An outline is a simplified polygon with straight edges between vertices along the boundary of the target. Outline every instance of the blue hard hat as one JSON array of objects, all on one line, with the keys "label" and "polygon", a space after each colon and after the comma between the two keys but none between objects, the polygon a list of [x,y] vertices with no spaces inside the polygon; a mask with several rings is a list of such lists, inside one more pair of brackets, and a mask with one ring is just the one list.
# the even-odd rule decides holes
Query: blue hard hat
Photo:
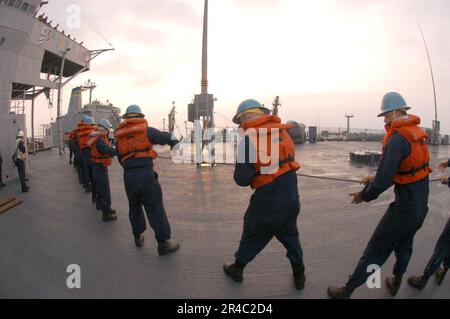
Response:
[{"label": "blue hard hat", "polygon": [[252,99],[248,99],[244,101],[238,106],[236,113],[236,114],[233,119],[233,123],[238,124],[240,124],[239,119],[240,116],[242,112],[252,109],[256,108],[260,109],[266,114],[270,114],[270,110],[262,105],[261,103],[256,100]]},{"label": "blue hard hat", "polygon": [[411,109],[407,104],[405,100],[399,93],[395,92],[391,92],[386,94],[383,98],[381,106],[381,113],[377,117],[381,117],[385,115],[386,113],[397,110],[406,110],[404,111]]},{"label": "blue hard hat", "polygon": [[104,129],[109,130],[111,126],[111,124],[109,120],[106,119],[102,119],[98,121],[97,125],[103,127]]},{"label": "blue hard hat", "polygon": [[140,107],[141,106],[135,105],[130,105],[127,109],[124,115],[124,117],[126,117],[131,114],[135,114],[143,116],[144,115]]},{"label": "blue hard hat", "polygon": [[95,125],[95,121],[91,116],[85,115],[84,114],[82,121],[84,123],[88,125]]}]

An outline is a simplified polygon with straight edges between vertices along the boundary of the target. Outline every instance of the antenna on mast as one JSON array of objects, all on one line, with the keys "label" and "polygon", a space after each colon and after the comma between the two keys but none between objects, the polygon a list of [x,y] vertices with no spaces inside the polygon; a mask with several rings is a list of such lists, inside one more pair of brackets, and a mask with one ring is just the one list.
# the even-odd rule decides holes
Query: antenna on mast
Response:
[{"label": "antenna on mast", "polygon": [[422,29],[419,22],[418,21],[418,26],[422,37],[427,55],[430,70],[432,83],[434,99],[435,113],[435,118],[433,122],[433,128],[432,137],[430,143],[433,145],[439,145],[440,127],[440,122],[438,121],[437,108],[437,102],[436,91],[434,75],[430,56],[427,43],[426,42]]}]

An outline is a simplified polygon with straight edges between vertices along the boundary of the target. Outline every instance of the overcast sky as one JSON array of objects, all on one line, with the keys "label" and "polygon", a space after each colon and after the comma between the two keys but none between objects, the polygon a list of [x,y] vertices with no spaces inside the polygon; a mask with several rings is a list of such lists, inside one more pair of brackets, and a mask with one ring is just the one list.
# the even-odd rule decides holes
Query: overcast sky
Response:
[{"label": "overcast sky", "polygon": [[[278,94],[282,103],[280,114],[284,121],[293,120],[315,126],[320,118],[320,127],[345,127],[345,113],[353,113],[352,127],[381,129],[384,121],[376,118],[383,95],[391,90],[400,92],[412,108],[411,112],[420,116],[424,126],[430,127],[434,116],[434,104],[430,74],[425,50],[417,24],[419,20],[428,43],[435,74],[438,103],[438,113],[444,133],[450,132],[450,1],[443,0],[210,0],[209,53],[209,91],[216,96],[217,126],[222,127],[234,125],[227,119],[232,118],[238,104],[246,98],[254,98],[269,106]],[[91,49],[109,48],[107,40],[112,43],[116,50],[102,55],[92,62],[90,71],[77,78],[65,88],[64,111],[67,107],[71,89],[90,79],[99,84],[93,96],[103,101],[109,100],[124,111],[129,104],[140,104],[153,126],[162,127],[162,120],[169,113],[172,101],[176,102],[178,124],[185,124],[187,105],[195,94],[200,92],[201,51],[203,0],[131,0],[127,1],[85,0],[51,0],[42,10],[53,20]],[[67,27],[68,6],[74,3],[81,7],[81,28],[72,30]],[[42,103],[39,121],[47,122],[52,112]]]}]

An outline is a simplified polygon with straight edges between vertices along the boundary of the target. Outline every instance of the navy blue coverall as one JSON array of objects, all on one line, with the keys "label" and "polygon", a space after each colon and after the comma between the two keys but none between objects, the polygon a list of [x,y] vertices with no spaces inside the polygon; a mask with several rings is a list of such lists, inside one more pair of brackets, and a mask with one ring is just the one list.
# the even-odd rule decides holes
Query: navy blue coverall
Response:
[{"label": "navy blue coverall", "polygon": [[74,142],[72,139],[69,139],[68,143],[69,151],[69,164],[72,164],[72,159],[74,164],[75,166],[74,151],[75,150],[74,147],[75,147]]},{"label": "navy blue coverall", "polygon": [[[163,203],[163,196],[161,187],[158,181],[158,176],[153,170],[153,158],[129,158],[122,163],[120,154],[118,154],[119,160],[124,169],[124,180],[125,188],[129,203],[129,216],[132,227],[133,234],[137,236],[143,233],[146,229],[146,223],[142,206],[144,207],[149,223],[155,233],[155,237],[158,242],[163,242],[171,238],[171,231],[170,226]],[[179,142],[171,139],[170,133],[162,132],[154,128],[149,127],[147,130],[147,136],[152,144],[175,146]],[[116,141],[117,150],[119,150],[119,142]]]},{"label": "navy blue coverall", "polygon": [[[256,190],[251,197],[250,203],[244,217],[244,226],[239,248],[235,254],[236,261],[236,265],[243,267],[254,259],[265,247],[270,242],[273,237],[277,238],[287,250],[287,257],[290,261],[292,266],[299,267],[303,266],[303,252],[300,242],[297,221],[300,211],[300,202],[297,176],[295,171],[291,171],[277,178],[274,182]],[[250,160],[254,152],[254,148],[247,135],[240,143],[238,147],[238,158],[246,159],[236,163],[234,175],[234,179],[237,184],[244,187],[250,186],[253,179],[256,175],[255,165]]]},{"label": "navy blue coverall", "polygon": [[[446,269],[450,268],[450,219],[449,219],[435,247],[433,254],[428,263],[424,271],[425,277],[429,278],[434,275],[442,264]],[[450,168],[450,161],[449,159],[448,164]],[[450,179],[448,185],[450,189]]]},{"label": "navy blue coverall", "polygon": [[439,268],[442,264],[445,268],[450,269],[450,219],[449,219],[437,243],[434,251],[432,256],[425,269],[424,274],[426,278],[429,278],[436,273]]},{"label": "navy blue coverall", "polygon": [[92,192],[92,196],[94,199],[97,195],[96,194],[95,180],[93,176],[93,166],[91,156],[91,150],[89,146],[81,150],[81,155],[83,166],[83,183],[85,188],[89,190],[89,185]]},{"label": "navy blue coverall", "polygon": [[[104,214],[111,213],[111,196],[109,178],[108,167],[106,167],[102,164],[98,163],[93,163],[93,177],[94,177],[97,195],[97,204]],[[99,153],[105,155],[116,156],[117,154],[115,150],[111,146],[107,144],[99,137],[96,142],[96,147]]]},{"label": "navy blue coverall", "polygon": [[77,170],[79,180],[80,184],[85,184],[84,181],[84,174],[82,161],[81,156],[81,151],[80,149],[78,137],[77,136],[74,140],[74,164]]},{"label": "navy blue coverall", "polygon": [[[368,265],[382,266],[391,254],[395,253],[396,261],[393,271],[393,275],[402,276],[405,272],[412,256],[414,236],[421,227],[428,212],[429,176],[421,180],[410,184],[395,184],[395,200],[390,205],[375,230],[357,266],[346,285],[346,289],[352,291],[366,282],[371,273],[367,273]],[[360,193],[360,197],[366,202],[374,200],[382,193],[394,184],[394,178],[403,160],[407,158],[411,152],[411,147],[408,141],[398,133],[394,133],[385,147],[382,159],[373,182],[366,186],[364,190]]]}]

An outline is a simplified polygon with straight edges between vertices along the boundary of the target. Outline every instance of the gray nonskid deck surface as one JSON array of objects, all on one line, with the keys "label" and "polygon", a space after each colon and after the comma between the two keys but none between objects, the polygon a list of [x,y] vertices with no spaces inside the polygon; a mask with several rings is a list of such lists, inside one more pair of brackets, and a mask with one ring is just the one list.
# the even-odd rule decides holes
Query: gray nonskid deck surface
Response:
[{"label": "gray nonskid deck surface", "polygon": [[[0,297],[5,298],[326,298],[327,285],[342,285],[353,270],[375,227],[393,197],[391,190],[374,202],[357,206],[350,204],[349,193],[362,188],[357,184],[302,178],[299,183],[302,208],[299,226],[307,270],[306,289],[302,292],[295,291],[291,271],[283,246],[275,240],[245,269],[244,282],[238,285],[223,275],[222,262],[232,261],[241,235],[244,214],[251,194],[251,190],[236,186],[232,179],[233,167],[225,166],[197,169],[191,164],[177,165],[167,160],[157,160],[155,169],[159,174],[164,193],[165,206],[172,226],[173,239],[181,242],[181,249],[173,255],[158,257],[152,229],[147,228],[145,246],[141,250],[135,247],[128,218],[128,205],[123,184],[122,169],[116,160],[110,171],[113,206],[118,212],[119,221],[104,224],[100,215],[78,182],[75,172],[68,164],[68,155],[61,159],[55,150],[32,156],[31,191],[27,194],[20,194],[18,182],[12,182],[0,192],[0,199],[15,195],[24,200],[24,204],[0,215]],[[353,166],[348,160],[349,151],[380,148],[378,143],[330,143],[298,146],[298,154],[302,163],[301,173],[349,178],[360,178],[372,172],[370,168]],[[415,250],[407,275],[416,274],[424,268],[449,215],[450,189],[434,182],[431,187],[430,212],[425,224],[416,237]],[[448,277],[440,288],[432,280],[423,292],[416,291],[404,283],[397,298],[450,298],[450,281]],[[81,267],[81,289],[68,289],[66,267],[74,263]],[[355,292],[353,298],[391,298],[383,284],[382,289],[368,289],[365,285]],[[434,168],[439,160],[450,155],[446,146],[432,148]],[[382,279],[390,275],[393,263],[392,256],[382,269]]]}]

